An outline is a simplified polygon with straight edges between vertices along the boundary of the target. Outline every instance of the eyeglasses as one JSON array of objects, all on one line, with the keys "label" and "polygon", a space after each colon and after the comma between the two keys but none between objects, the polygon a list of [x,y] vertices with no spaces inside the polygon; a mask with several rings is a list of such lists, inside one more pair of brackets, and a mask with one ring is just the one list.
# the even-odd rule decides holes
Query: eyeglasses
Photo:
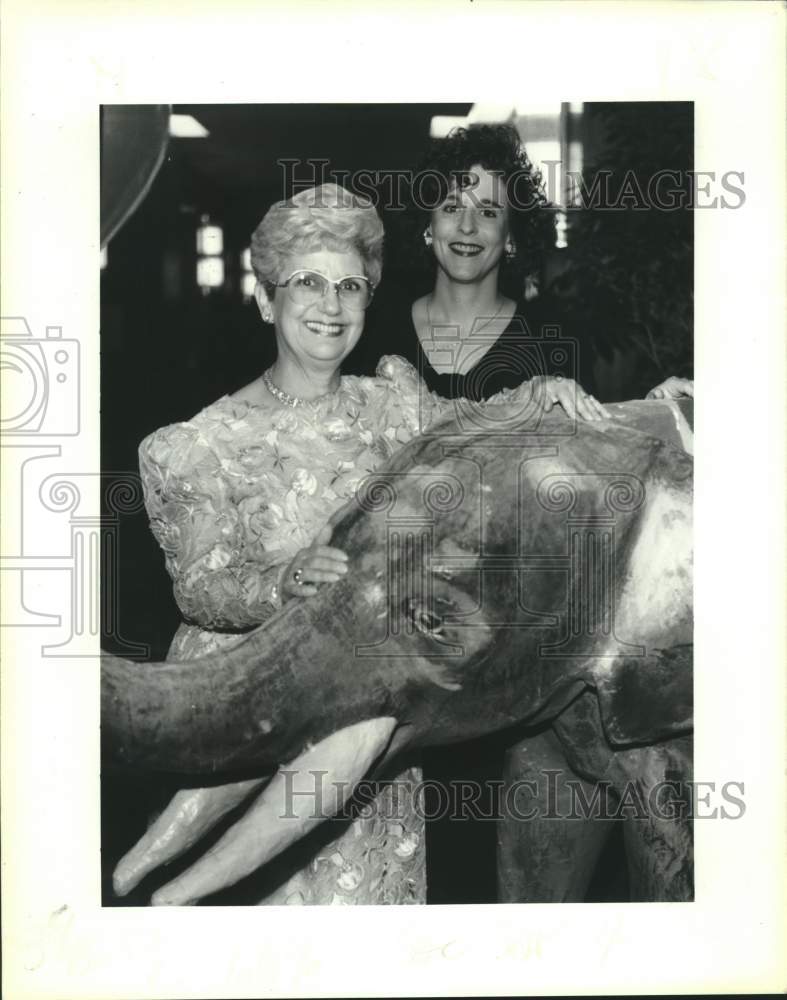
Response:
[{"label": "eyeglasses", "polygon": [[349,275],[335,281],[315,271],[305,270],[294,271],[284,282],[271,284],[277,288],[287,288],[289,296],[294,303],[305,306],[315,303],[326,295],[329,288],[333,288],[341,303],[349,309],[359,311],[365,310],[370,304],[374,291],[374,286],[366,277],[358,275]]}]

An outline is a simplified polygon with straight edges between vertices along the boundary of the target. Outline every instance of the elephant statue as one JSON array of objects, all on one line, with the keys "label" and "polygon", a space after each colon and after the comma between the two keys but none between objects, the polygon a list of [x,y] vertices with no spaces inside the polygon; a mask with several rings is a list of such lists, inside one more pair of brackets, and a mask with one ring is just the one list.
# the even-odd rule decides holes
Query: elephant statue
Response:
[{"label": "elephant statue", "polygon": [[[308,600],[290,602],[268,622],[225,651],[188,663],[134,663],[107,655],[102,658],[102,747],[105,767],[224,777],[251,792],[293,760],[319,767],[351,791],[365,775],[383,773],[391,760],[412,749],[457,742],[516,726],[527,726],[524,736],[508,753],[504,788],[514,794],[499,827],[500,898],[504,901],[581,900],[615,811],[623,817],[633,899],[690,900],[693,893],[691,816],[686,804],[692,769],[692,469],[689,401],[641,401],[612,405],[613,420],[575,424],[558,412],[488,425],[458,415],[407,445],[364,483],[333,523],[332,544],[349,552],[351,573]],[[295,824],[276,823],[273,809],[267,826],[239,820],[194,868],[215,867],[221,886],[237,881],[240,855],[261,866],[306,832]],[[193,845],[240,799],[236,797],[195,824],[190,817],[172,843],[157,847],[156,864]],[[264,811],[273,780],[248,810]],[[325,816],[343,805],[339,799],[326,804]]]}]

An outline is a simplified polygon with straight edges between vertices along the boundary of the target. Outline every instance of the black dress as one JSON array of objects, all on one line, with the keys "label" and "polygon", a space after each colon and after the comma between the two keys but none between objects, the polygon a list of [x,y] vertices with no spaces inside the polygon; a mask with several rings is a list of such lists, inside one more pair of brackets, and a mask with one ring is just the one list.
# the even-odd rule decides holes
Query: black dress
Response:
[{"label": "black dress", "polygon": [[[464,375],[440,374],[433,368],[423,350],[412,319],[412,296],[390,284],[372,305],[359,347],[343,366],[345,373],[373,374],[378,359],[385,354],[398,354],[414,364],[430,389],[445,398],[465,398],[481,402],[504,388],[512,389],[536,375],[561,375],[574,378],[588,389],[587,376],[581,378],[579,341],[569,335],[547,303],[519,303],[506,328],[496,337],[480,324],[469,340],[477,346],[478,360]],[[429,904],[496,903],[496,791],[493,782],[502,780],[504,752],[513,740],[511,734],[504,733],[461,744],[431,749],[423,755],[427,849],[427,897]]]},{"label": "black dress", "polygon": [[[587,391],[594,392],[589,352],[551,302],[536,300],[530,303],[520,302],[505,329],[497,336],[481,323],[468,339],[479,359],[464,375],[436,372],[422,348],[412,318],[412,297],[397,285],[381,288],[367,315],[366,329],[358,346],[341,368],[346,374],[373,375],[379,358],[387,354],[399,354],[414,365],[430,389],[445,398],[465,398],[475,401],[483,401],[504,388],[512,389],[536,375],[560,375],[577,380]],[[450,355],[450,339],[446,338],[446,352]],[[440,338],[440,328],[436,326],[436,339]]]}]

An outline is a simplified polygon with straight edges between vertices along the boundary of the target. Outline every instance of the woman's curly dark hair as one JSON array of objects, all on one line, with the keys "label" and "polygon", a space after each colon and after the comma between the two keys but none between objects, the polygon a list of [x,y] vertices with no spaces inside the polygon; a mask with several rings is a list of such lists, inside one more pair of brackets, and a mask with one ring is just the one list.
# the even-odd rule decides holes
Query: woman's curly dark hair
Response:
[{"label": "woman's curly dark hair", "polygon": [[546,198],[541,175],[528,158],[516,128],[510,125],[476,124],[453,129],[446,138],[433,139],[413,178],[409,209],[402,236],[409,244],[406,250],[416,268],[433,274],[435,263],[433,254],[424,246],[423,233],[430,220],[430,211],[443,203],[453,183],[462,184],[462,175],[468,175],[472,167],[478,165],[489,171],[498,173],[505,184],[510,207],[509,223],[516,250],[514,259],[503,258],[501,265],[501,287],[516,298],[521,297],[526,277],[539,274],[545,251],[554,244],[555,223],[554,208]]}]

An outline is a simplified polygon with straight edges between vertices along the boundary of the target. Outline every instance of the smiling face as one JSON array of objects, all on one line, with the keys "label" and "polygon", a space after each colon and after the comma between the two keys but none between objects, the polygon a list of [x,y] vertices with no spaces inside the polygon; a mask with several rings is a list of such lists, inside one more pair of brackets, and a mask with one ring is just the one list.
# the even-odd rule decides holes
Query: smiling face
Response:
[{"label": "smiling face", "polygon": [[461,189],[454,185],[443,203],[431,213],[432,246],[439,267],[453,280],[465,283],[479,281],[498,267],[509,235],[508,206],[505,191],[505,181],[476,164],[470,171],[478,181]]},{"label": "smiling face", "polygon": [[[365,311],[348,307],[338,296],[334,287],[329,287],[323,296],[307,304],[294,301],[289,288],[277,287],[272,300],[258,284],[257,300],[264,318],[266,311],[272,309],[279,356],[288,357],[305,366],[338,367],[356,345],[362,333],[365,319]],[[315,271],[334,282],[350,275],[364,276],[363,260],[356,252],[340,252],[324,249],[319,251],[295,254],[289,257],[276,281],[285,282],[295,271]]]}]

